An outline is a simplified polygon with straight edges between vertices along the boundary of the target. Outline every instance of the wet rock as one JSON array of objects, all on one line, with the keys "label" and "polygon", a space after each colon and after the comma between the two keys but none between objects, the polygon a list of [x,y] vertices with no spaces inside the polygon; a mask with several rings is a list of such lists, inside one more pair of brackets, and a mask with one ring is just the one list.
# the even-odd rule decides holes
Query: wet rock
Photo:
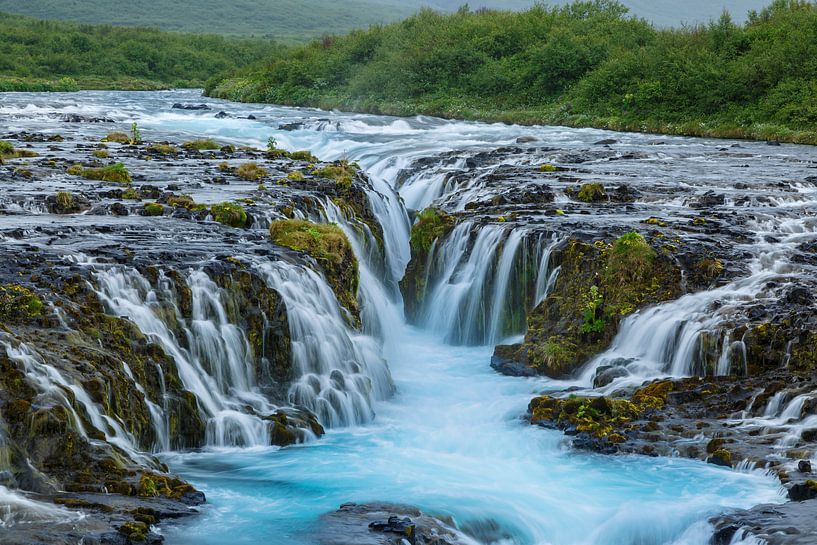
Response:
[{"label": "wet rock", "polygon": [[595,142],[594,145],[598,145],[603,146],[617,144],[618,140],[610,138],[606,139],[603,139]]},{"label": "wet rock", "polygon": [[230,117],[232,117],[228,113],[223,111],[219,111],[215,116],[216,119],[224,119]]},{"label": "wet rock", "polygon": [[812,472],[812,465],[810,460],[800,460],[798,463],[798,469],[801,473],[808,474]]},{"label": "wet rock", "polygon": [[321,518],[315,541],[320,545],[403,545],[407,543],[414,545],[463,545],[470,541],[451,523],[424,514],[415,508],[403,505],[383,503],[357,504],[350,503],[341,506],[337,511],[325,515]]},{"label": "wet rock", "polygon": [[67,114],[63,116],[62,121],[68,123],[115,123],[115,120],[105,117],[100,117],[86,116],[78,114]]},{"label": "wet rock", "polygon": [[729,545],[747,537],[754,537],[770,545],[812,545],[817,534],[817,519],[814,515],[815,511],[814,500],[805,502],[790,502],[780,505],[761,505],[748,510],[735,512],[711,519],[710,523],[714,525],[713,545]]},{"label": "wet rock", "polygon": [[295,122],[293,123],[279,124],[278,130],[287,131],[293,131],[302,129],[304,127],[304,123],[300,122]]},{"label": "wet rock", "polygon": [[514,360],[521,345],[497,345],[492,356],[490,366],[499,373],[507,376],[520,377],[532,377],[537,375],[536,371]]},{"label": "wet rock", "polygon": [[516,144],[521,144],[530,143],[538,141],[538,138],[531,136],[521,136],[516,139]]},{"label": "wet rock", "polygon": [[788,490],[788,495],[789,499],[796,502],[800,502],[817,498],[817,481],[807,481],[804,483],[793,484]]},{"label": "wet rock", "polygon": [[174,103],[171,109],[177,109],[197,111],[202,110],[210,110],[210,107],[206,104],[190,104]]}]

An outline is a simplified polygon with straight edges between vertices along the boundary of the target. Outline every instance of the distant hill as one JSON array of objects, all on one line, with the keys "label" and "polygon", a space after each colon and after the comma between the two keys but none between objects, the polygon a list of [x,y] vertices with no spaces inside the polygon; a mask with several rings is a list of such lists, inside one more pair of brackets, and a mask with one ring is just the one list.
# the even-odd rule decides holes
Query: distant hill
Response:
[{"label": "distant hill", "polygon": [[[286,42],[300,42],[329,33],[337,34],[378,23],[390,22],[405,18],[424,6],[444,11],[453,11],[466,2],[461,0],[160,0],[0,0],[0,12],[15,13],[45,19],[54,19],[94,24],[108,24],[120,26],[147,26],[165,30],[230,35],[269,37]],[[677,26],[683,23],[698,23],[717,18],[724,8],[730,10],[737,21],[743,21],[747,11],[768,6],[768,0],[623,0],[633,14],[644,17],[660,26]],[[475,0],[466,3],[472,8],[524,9],[533,5],[535,0]],[[566,4],[571,0],[547,0],[546,4]]]}]

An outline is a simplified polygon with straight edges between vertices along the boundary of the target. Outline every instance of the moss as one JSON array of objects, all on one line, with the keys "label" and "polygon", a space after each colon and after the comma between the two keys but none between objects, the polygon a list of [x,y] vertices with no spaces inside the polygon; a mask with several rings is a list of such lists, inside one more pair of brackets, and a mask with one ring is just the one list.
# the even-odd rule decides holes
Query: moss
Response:
[{"label": "moss", "polygon": [[717,465],[728,467],[732,467],[732,456],[730,451],[726,449],[721,448],[716,451],[710,456],[707,459],[708,462]]},{"label": "moss", "polygon": [[141,196],[138,190],[132,187],[128,187],[122,194],[122,198],[126,200],[140,200]]},{"label": "moss", "polygon": [[706,219],[703,217],[697,217],[692,221],[693,225],[699,226],[706,225],[707,223]]},{"label": "moss", "polygon": [[642,220],[641,224],[642,223],[649,225],[653,225],[661,227],[666,227],[667,223],[663,221],[656,217],[651,217],[645,220]]},{"label": "moss", "polygon": [[183,195],[177,196],[174,195],[167,198],[167,204],[174,207],[181,208],[185,208],[192,211],[204,210],[206,206],[202,204],[196,203],[191,196],[187,195]]},{"label": "moss", "polygon": [[345,159],[319,169],[315,169],[312,173],[316,176],[333,180],[339,187],[348,189],[352,185],[354,177],[359,169],[357,164],[348,162]]},{"label": "moss", "polygon": [[93,157],[102,159],[106,159],[110,157],[110,153],[106,150],[102,149],[98,150],[95,150],[92,154]]},{"label": "moss", "polygon": [[144,203],[143,209],[146,216],[159,216],[163,215],[164,211],[164,205],[154,202]]},{"label": "moss", "polygon": [[268,171],[254,162],[240,164],[235,170],[235,174],[242,179],[249,181],[257,181],[269,175]]},{"label": "moss", "polygon": [[102,167],[84,168],[80,165],[74,165],[67,170],[67,174],[79,176],[87,179],[118,183],[130,183],[132,180],[130,174],[122,163],[116,163]]},{"label": "moss", "polygon": [[304,180],[305,178],[304,174],[302,172],[298,171],[292,171],[287,174],[287,176],[288,180],[293,181],[299,182]]},{"label": "moss", "polygon": [[33,291],[28,288],[18,284],[4,284],[0,286],[0,320],[5,321],[34,318],[44,315],[45,306],[41,299]]},{"label": "moss", "polygon": [[593,203],[607,200],[607,195],[602,184],[598,183],[589,183],[581,185],[575,197],[579,200],[586,203]]},{"label": "moss", "polygon": [[413,254],[422,252],[426,253],[430,250],[433,243],[438,239],[446,235],[455,226],[455,218],[439,209],[435,208],[427,208],[418,215],[417,220],[413,226],[411,231],[410,242]]},{"label": "moss", "polygon": [[173,144],[153,144],[147,147],[147,151],[160,155],[169,156],[173,156],[178,154],[178,150]]},{"label": "moss", "polygon": [[548,163],[544,164],[543,164],[539,167],[539,171],[548,173],[557,172],[559,168],[552,164]]},{"label": "moss", "polygon": [[703,278],[709,281],[713,280],[721,275],[725,269],[723,262],[718,259],[704,259],[697,263],[696,268],[702,277]]},{"label": "moss", "polygon": [[220,172],[222,172],[226,173],[231,171],[232,169],[229,164],[225,161],[220,163],[219,163],[218,167],[217,167]]},{"label": "moss", "polygon": [[554,288],[543,302],[528,313],[528,332],[515,360],[553,378],[567,378],[583,363],[605,348],[615,335],[622,319],[643,305],[673,299],[682,292],[680,270],[674,261],[663,255],[659,255],[639,233],[631,232],[610,243],[598,240],[593,244],[577,240],[570,240],[553,255],[554,263],[562,267]]},{"label": "moss", "polygon": [[326,277],[336,294],[340,303],[355,316],[360,317],[357,302],[357,295],[359,279],[357,259],[346,236],[338,226],[333,224],[316,224],[302,220],[276,220],[270,225],[270,235],[273,242],[278,245],[307,253],[317,260],[324,270]]},{"label": "moss", "polygon": [[14,154],[15,149],[13,145],[9,142],[0,140],[0,155],[5,156],[9,156]]},{"label": "moss", "polygon": [[64,210],[68,210],[74,208],[75,200],[73,194],[69,192],[58,192],[56,195],[56,203],[59,208]]},{"label": "moss", "polygon": [[222,224],[234,227],[244,227],[247,222],[247,214],[243,207],[235,203],[225,202],[211,206],[211,213],[214,220]]},{"label": "moss", "polygon": [[215,140],[211,139],[196,139],[198,140],[189,141],[182,144],[182,148],[189,150],[195,150],[199,151],[206,150],[218,150],[222,148]]},{"label": "moss", "polygon": [[105,138],[102,139],[102,142],[113,142],[123,144],[130,144],[130,136],[123,132],[113,132],[108,134]]},{"label": "moss", "polygon": [[310,152],[305,150],[302,151],[298,151],[292,152],[288,155],[291,159],[296,160],[303,161],[311,163],[315,163],[320,160]]}]

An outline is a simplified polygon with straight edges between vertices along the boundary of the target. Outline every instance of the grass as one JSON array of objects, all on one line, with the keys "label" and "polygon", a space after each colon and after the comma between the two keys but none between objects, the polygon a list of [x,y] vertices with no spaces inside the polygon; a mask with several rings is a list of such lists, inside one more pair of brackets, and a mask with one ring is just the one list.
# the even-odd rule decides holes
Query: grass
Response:
[{"label": "grass", "polygon": [[305,252],[318,259],[326,260],[336,265],[343,265],[343,259],[349,252],[349,242],[342,230],[336,224],[316,224],[303,220],[280,220],[272,222],[270,229],[270,237],[275,244],[295,250]]},{"label": "grass", "polygon": [[235,203],[225,202],[211,206],[211,213],[214,220],[222,224],[234,227],[245,227],[248,217],[246,212],[243,207]]},{"label": "grass", "polygon": [[199,151],[208,150],[218,150],[222,147],[214,140],[209,138],[207,139],[200,139],[186,142],[182,144],[182,148],[189,150],[195,150]]},{"label": "grass", "polygon": [[235,174],[242,179],[249,181],[257,181],[269,175],[268,171],[254,162],[240,164],[235,170]]},{"label": "grass", "polygon": [[116,163],[102,167],[97,167],[85,168],[80,165],[74,165],[67,170],[68,174],[79,176],[88,179],[108,182],[121,183],[130,183],[132,179],[129,172],[122,163]]}]

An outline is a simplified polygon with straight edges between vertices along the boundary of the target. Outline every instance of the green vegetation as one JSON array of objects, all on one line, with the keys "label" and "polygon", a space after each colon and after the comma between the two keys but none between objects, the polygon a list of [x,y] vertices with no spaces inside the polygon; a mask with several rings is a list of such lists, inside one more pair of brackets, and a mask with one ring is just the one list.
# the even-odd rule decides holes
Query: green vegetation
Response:
[{"label": "green vegetation", "polygon": [[25,157],[36,157],[38,153],[28,150],[16,148],[9,142],[0,140],[0,164],[3,164],[3,159],[11,159]]},{"label": "green vegetation", "polygon": [[117,163],[101,167],[84,168],[80,165],[74,165],[67,170],[67,174],[79,176],[87,179],[119,183],[130,183],[132,179],[128,171],[122,163]]},{"label": "green vegetation", "polygon": [[240,164],[235,170],[235,174],[239,177],[248,181],[256,181],[267,176],[268,176],[268,171],[254,162]]},{"label": "green vegetation", "polygon": [[544,123],[678,134],[783,140],[817,144],[817,63],[817,4],[800,0],[776,0],[760,13],[751,13],[745,25],[737,25],[727,16],[707,25],[676,30],[658,30],[644,20],[628,17],[624,6],[612,0],[598,0],[551,8],[540,5],[522,13],[461,10],[448,16],[425,10],[407,20],[292,49],[268,61],[209,81],[206,88],[209,95],[238,100],[312,106],[401,115],[421,113],[448,117],[526,123]]},{"label": "green vegetation", "polygon": [[69,192],[57,192],[55,199],[56,203],[59,208],[64,210],[68,210],[73,208],[75,203],[73,194]]},{"label": "green vegetation", "polygon": [[103,142],[113,142],[123,144],[130,144],[130,136],[123,132],[113,132],[108,134],[105,138],[102,139]]},{"label": "green vegetation", "polygon": [[446,234],[453,228],[456,222],[454,217],[436,208],[427,208],[418,214],[417,220],[411,229],[410,243],[412,250],[412,254],[427,254],[430,250],[433,243]]},{"label": "green vegetation", "polygon": [[576,198],[581,201],[587,203],[592,203],[605,201],[607,198],[603,185],[599,183],[586,183],[581,186],[576,195]]},{"label": "green vegetation", "polygon": [[398,20],[413,14],[420,2],[413,4],[396,0],[292,0],[242,0],[227,2],[220,0],[84,0],[80,2],[61,0],[0,0],[0,10],[40,18],[72,21],[89,24],[107,24],[119,26],[149,27],[178,32],[211,33],[239,36],[261,36],[287,42],[301,42],[333,32],[343,32],[373,24]]},{"label": "green vegetation", "polygon": [[214,220],[222,224],[234,227],[244,227],[247,222],[247,214],[243,207],[235,203],[226,202],[217,204],[211,206],[211,213]]},{"label": "green vegetation", "polygon": [[357,259],[346,236],[336,224],[316,224],[302,220],[279,220],[272,222],[269,232],[272,242],[278,245],[307,253],[317,260],[321,266],[341,305],[351,312],[353,325],[359,325],[359,310],[357,300],[359,280]]},{"label": "green vegetation", "polygon": [[185,142],[182,147],[189,150],[196,150],[200,151],[205,150],[217,150],[221,147],[214,139],[209,138],[207,139],[201,139]]},{"label": "green vegetation", "polygon": [[360,167],[355,163],[351,163],[345,160],[341,160],[329,165],[312,171],[314,175],[319,177],[334,180],[338,186],[344,189],[348,189],[352,186],[353,178]]},{"label": "green vegetation", "polygon": [[45,306],[41,299],[31,290],[19,284],[5,284],[0,286],[0,322],[23,318],[30,318],[42,316]]},{"label": "green vegetation", "polygon": [[161,204],[153,202],[143,204],[143,208],[145,215],[150,216],[159,216],[163,215],[164,211],[164,206]]},{"label": "green vegetation", "polygon": [[[201,86],[212,74],[258,61],[277,50],[269,41],[228,39],[220,36],[179,34],[141,28],[119,28],[108,26],[92,26],[41,20],[0,13],[0,91],[74,91],[84,88],[148,89]],[[63,9],[76,9],[77,2],[53,2]],[[0,9],[9,3],[2,2]]]}]

